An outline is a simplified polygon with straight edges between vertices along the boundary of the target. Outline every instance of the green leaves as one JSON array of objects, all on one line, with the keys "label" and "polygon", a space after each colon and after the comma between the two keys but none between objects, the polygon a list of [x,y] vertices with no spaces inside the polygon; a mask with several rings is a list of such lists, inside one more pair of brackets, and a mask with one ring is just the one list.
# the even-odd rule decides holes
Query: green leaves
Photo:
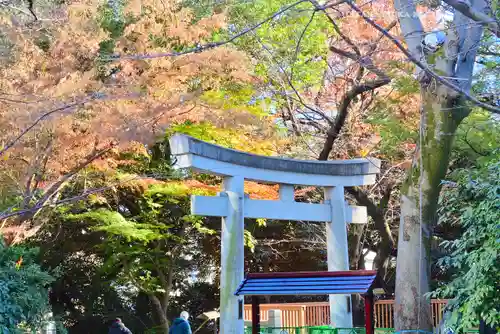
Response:
[{"label": "green leaves", "polygon": [[123,33],[126,26],[125,24],[125,20],[123,16],[123,9],[124,3],[120,0],[114,0],[101,6],[100,11],[99,23],[102,29],[108,32],[111,38],[116,38],[120,37]]},{"label": "green leaves", "polygon": [[408,94],[415,94],[419,93],[420,89],[420,85],[418,81],[410,75],[397,75],[393,80],[391,84],[394,89],[400,93],[405,95]]},{"label": "green leaves", "polygon": [[[0,241],[0,333],[26,333],[20,327],[33,331],[42,328],[47,314],[50,310],[48,295],[48,286],[54,279],[50,274],[42,270],[39,265],[34,262],[39,249],[20,247],[16,246],[6,247]],[[17,269],[16,262],[18,263]]]},{"label": "green leaves", "polygon": [[[270,82],[274,85],[280,81],[285,81],[283,71],[292,76],[292,83],[299,90],[321,84],[323,73],[327,65],[325,61],[328,49],[328,38],[331,33],[331,27],[323,15],[316,15],[311,19],[313,13],[312,6],[308,3],[304,3],[278,16],[252,33],[247,35],[236,42],[238,47],[251,55],[258,61],[256,73],[260,75],[262,80],[268,82],[273,78],[278,82]],[[234,29],[239,31],[270,16],[290,2],[282,0],[276,1],[259,0],[250,2],[236,2],[232,8],[229,14]],[[266,51],[263,44],[272,52]]]},{"label": "green leaves", "polygon": [[464,167],[465,164],[483,166],[492,161],[498,161],[500,158],[500,150],[497,148],[500,141],[500,122],[487,112],[479,110],[474,110],[461,124],[457,130],[456,139],[453,155],[457,164],[458,163],[462,165],[458,167]]},{"label": "green leaves", "polygon": [[251,232],[247,230],[244,230],[244,246],[249,248],[249,249],[252,253],[254,252],[257,241]]},{"label": "green leaves", "polygon": [[441,224],[454,222],[457,216],[464,233],[459,239],[442,243],[450,251],[449,255],[440,259],[437,264],[445,269],[454,271],[453,280],[448,284],[437,289],[432,295],[442,298],[454,298],[448,309],[458,312],[462,316],[452,318],[450,325],[460,331],[477,326],[478,321],[482,319],[493,327],[500,327],[500,269],[498,265],[500,261],[500,161],[495,161],[482,169],[474,170],[462,170],[458,172],[459,181],[456,187],[450,188],[445,192],[441,203],[442,211],[448,211],[448,215],[441,214]]},{"label": "green leaves", "polygon": [[154,225],[148,224],[142,224],[132,221],[126,219],[118,212],[111,211],[106,209],[96,209],[98,210],[77,214],[72,214],[67,216],[67,220],[89,220],[94,221],[98,224],[92,228],[93,230],[107,232],[107,233],[122,237],[129,241],[134,240],[147,242],[153,240],[161,238],[163,236]]},{"label": "green leaves", "polygon": [[149,199],[148,203],[154,207],[158,207],[159,204],[154,202],[162,198],[173,203],[179,204],[179,200],[185,201],[189,195],[215,195],[214,191],[207,190],[199,188],[191,188],[181,182],[167,182],[169,183],[156,184],[152,185],[145,193],[145,197]]},{"label": "green leaves", "polygon": [[175,276],[175,280],[181,280],[193,270],[193,262],[204,259],[199,246],[194,248],[204,237],[216,233],[213,229],[207,227],[201,217],[189,215],[189,194],[214,194],[210,187],[191,187],[181,182],[174,181],[168,182],[158,181],[143,183],[139,180],[121,186],[112,194],[107,194],[105,201],[94,201],[95,207],[73,208],[82,212],[68,214],[68,210],[60,212],[66,224],[78,223],[88,226],[91,233],[100,235],[101,243],[94,247],[95,251],[102,255],[101,276],[112,277],[112,281],[118,285],[132,287],[132,290],[159,297],[171,292],[173,283],[168,280],[169,275]]},{"label": "green leaves", "polygon": [[405,156],[405,152],[401,148],[401,144],[406,143],[415,143],[417,138],[418,134],[414,129],[413,125],[406,122],[402,118],[398,116],[393,107],[397,105],[397,101],[381,101],[378,104],[376,109],[368,115],[366,122],[369,124],[373,125],[378,132],[382,139],[378,148],[381,154],[388,158],[397,160],[402,158]]},{"label": "green leaves", "polygon": [[[332,33],[331,27],[324,15],[316,15],[310,3],[303,3],[281,14],[254,30],[235,40],[234,43],[238,49],[246,53],[253,61],[253,74],[256,78],[252,85],[244,85],[237,87],[226,85],[219,90],[213,90],[205,93],[202,98],[208,102],[225,108],[242,109],[259,116],[275,112],[277,106],[286,105],[287,95],[291,90],[290,83],[301,93],[319,88],[323,83],[324,73],[327,67],[328,40]],[[236,33],[247,29],[268,18],[284,7],[290,5],[290,1],[282,0],[274,1],[259,0],[255,1],[231,1],[224,3],[225,7],[229,8],[228,13],[229,24],[226,30],[217,31],[212,37],[212,41],[225,40]],[[212,2],[184,0],[184,4],[192,9],[198,19],[202,16],[208,16],[217,10],[218,5]]]},{"label": "green leaves", "polygon": [[251,85],[231,84],[216,90],[212,90],[205,92],[202,96],[202,100],[221,109],[226,111],[233,110],[238,110],[245,111],[257,116],[263,117],[268,116],[270,102],[270,98],[255,98],[256,93],[255,89]]}]

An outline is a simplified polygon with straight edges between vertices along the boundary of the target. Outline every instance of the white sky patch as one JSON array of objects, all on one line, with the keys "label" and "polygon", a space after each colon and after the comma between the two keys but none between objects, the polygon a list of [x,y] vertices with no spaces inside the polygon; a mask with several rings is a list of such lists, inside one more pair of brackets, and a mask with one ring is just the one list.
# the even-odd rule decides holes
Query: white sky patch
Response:
[{"label": "white sky patch", "polygon": [[370,250],[364,258],[365,262],[365,268],[368,270],[373,270],[373,262],[376,255],[376,253]]}]

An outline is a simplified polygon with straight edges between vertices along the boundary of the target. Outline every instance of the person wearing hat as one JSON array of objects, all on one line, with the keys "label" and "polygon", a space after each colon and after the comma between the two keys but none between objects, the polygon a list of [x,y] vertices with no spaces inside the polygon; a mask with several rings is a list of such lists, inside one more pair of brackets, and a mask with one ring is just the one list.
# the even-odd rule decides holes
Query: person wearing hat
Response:
[{"label": "person wearing hat", "polygon": [[116,318],[111,325],[109,329],[108,334],[132,334],[132,333],[123,323],[120,318]]},{"label": "person wearing hat", "polygon": [[191,328],[189,323],[188,321],[189,317],[189,313],[185,311],[181,312],[180,317],[174,320],[171,327],[170,326],[169,334],[192,334]]}]

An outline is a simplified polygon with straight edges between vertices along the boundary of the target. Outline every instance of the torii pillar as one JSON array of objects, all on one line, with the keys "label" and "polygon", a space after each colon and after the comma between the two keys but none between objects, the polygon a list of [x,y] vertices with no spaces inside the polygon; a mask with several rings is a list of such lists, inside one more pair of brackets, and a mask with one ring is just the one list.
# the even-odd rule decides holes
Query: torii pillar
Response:
[{"label": "torii pillar", "polygon": [[[244,278],[244,218],[265,218],[275,220],[284,220],[326,222],[328,271],[349,271],[347,235],[346,223],[367,223],[366,207],[347,206],[344,196],[344,187],[374,184],[381,162],[377,160],[358,159],[337,161],[308,161],[260,156],[221,147],[184,135],[177,134],[170,138],[170,150],[177,160],[175,165],[180,168],[188,168],[200,172],[224,177],[222,192],[215,196],[191,196],[191,213],[197,215],[222,217],[221,246],[220,319],[220,334],[244,334],[244,314],[242,297],[235,296],[238,287]],[[330,304],[331,326],[347,328],[352,327],[352,316],[347,296],[337,295],[329,295]],[[263,200],[252,200],[244,195],[244,179],[264,183],[279,184],[279,201]],[[299,203],[294,201],[294,185],[315,186],[324,187],[325,199],[324,204]]]}]

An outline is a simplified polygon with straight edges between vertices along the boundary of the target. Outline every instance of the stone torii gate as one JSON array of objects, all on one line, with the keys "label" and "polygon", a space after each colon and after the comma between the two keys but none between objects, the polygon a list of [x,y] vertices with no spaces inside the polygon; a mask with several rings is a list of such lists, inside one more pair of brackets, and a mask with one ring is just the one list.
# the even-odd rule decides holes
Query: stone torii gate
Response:
[{"label": "stone torii gate", "polygon": [[[335,161],[307,161],[260,156],[221,147],[184,135],[176,134],[170,138],[171,153],[177,159],[176,166],[180,168],[190,168],[199,172],[222,176],[224,180],[222,192],[215,196],[191,196],[191,212],[195,215],[222,217],[221,240],[220,322],[221,334],[235,333],[240,334],[244,333],[243,298],[234,294],[244,278],[244,218],[264,218],[276,220],[284,220],[326,222],[327,250],[328,271],[349,271],[347,235],[346,223],[367,223],[366,207],[347,206],[344,196],[344,187],[374,184],[381,163],[377,160],[358,159]],[[349,299],[345,296],[329,295],[332,326],[347,328],[352,327],[352,315],[350,311]],[[253,200],[244,195],[244,179],[265,183],[279,184],[279,200]],[[294,201],[294,185],[324,187],[324,204],[299,203]]]}]

